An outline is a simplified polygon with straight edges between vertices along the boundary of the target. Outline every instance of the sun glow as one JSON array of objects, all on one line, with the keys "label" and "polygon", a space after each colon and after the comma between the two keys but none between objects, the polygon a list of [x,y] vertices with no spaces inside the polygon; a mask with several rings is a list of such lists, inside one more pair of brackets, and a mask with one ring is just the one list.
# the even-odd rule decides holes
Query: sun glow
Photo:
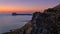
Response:
[{"label": "sun glow", "polygon": [[21,11],[36,11],[41,9],[36,8],[24,7],[20,6],[22,7],[17,6],[19,7],[13,6],[0,6],[0,12],[6,12],[11,11],[9,12]]}]

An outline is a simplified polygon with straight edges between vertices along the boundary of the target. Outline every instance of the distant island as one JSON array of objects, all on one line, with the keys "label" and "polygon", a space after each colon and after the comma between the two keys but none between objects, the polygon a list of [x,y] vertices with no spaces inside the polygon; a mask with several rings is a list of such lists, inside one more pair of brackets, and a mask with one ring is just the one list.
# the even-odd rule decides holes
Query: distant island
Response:
[{"label": "distant island", "polygon": [[31,14],[22,14],[12,13],[13,16],[20,15],[33,15]]}]

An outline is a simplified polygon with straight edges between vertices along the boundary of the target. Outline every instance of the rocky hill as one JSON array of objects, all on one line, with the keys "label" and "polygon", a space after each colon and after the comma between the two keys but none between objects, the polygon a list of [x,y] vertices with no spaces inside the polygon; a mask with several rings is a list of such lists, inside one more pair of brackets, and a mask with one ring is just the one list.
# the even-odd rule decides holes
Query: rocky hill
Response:
[{"label": "rocky hill", "polygon": [[53,8],[50,8],[45,10],[44,13],[37,12],[33,13],[33,15],[32,20],[27,23],[26,25],[19,29],[14,30],[10,30],[10,32],[2,33],[5,34],[60,34],[60,5],[57,6]]}]

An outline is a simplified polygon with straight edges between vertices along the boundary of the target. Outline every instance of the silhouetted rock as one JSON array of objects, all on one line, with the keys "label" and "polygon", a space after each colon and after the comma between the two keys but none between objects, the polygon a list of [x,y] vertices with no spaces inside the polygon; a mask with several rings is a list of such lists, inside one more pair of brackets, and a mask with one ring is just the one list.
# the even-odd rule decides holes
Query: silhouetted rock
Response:
[{"label": "silhouetted rock", "polygon": [[12,13],[13,16],[17,14],[16,13]]}]

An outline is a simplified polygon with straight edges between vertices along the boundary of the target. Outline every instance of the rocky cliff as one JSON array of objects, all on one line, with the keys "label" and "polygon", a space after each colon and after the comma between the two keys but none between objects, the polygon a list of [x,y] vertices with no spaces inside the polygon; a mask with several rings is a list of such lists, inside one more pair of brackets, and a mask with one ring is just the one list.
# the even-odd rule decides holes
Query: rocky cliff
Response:
[{"label": "rocky cliff", "polygon": [[[60,5],[58,5],[58,6],[57,5],[55,9],[55,6],[54,8],[50,8],[45,10],[44,13],[37,12],[33,13],[33,15],[32,20],[27,23],[26,25],[19,29],[13,30],[9,31],[11,32],[3,33],[4,34],[60,34],[60,7],[59,9]],[[58,9],[57,8],[58,7]]]}]

